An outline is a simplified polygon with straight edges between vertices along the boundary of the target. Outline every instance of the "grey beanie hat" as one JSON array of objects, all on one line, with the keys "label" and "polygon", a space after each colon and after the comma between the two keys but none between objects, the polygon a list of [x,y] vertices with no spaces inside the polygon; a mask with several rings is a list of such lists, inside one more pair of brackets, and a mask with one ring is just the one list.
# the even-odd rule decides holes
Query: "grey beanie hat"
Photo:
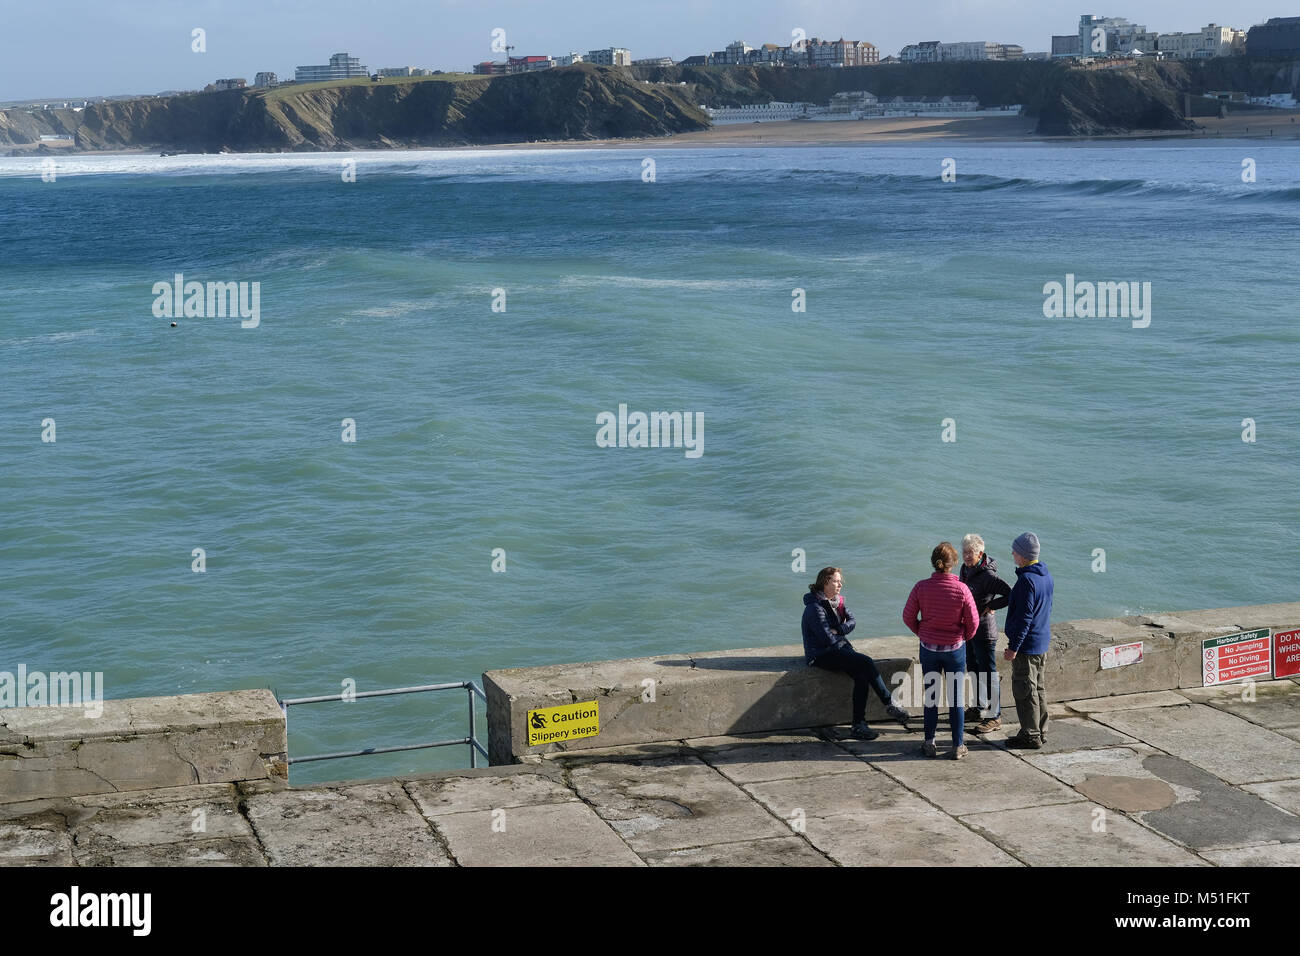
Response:
[{"label": "grey beanie hat", "polygon": [[1014,553],[1032,561],[1038,559],[1040,554],[1040,544],[1036,535],[1031,532],[1025,532],[1015,539],[1012,546]]}]

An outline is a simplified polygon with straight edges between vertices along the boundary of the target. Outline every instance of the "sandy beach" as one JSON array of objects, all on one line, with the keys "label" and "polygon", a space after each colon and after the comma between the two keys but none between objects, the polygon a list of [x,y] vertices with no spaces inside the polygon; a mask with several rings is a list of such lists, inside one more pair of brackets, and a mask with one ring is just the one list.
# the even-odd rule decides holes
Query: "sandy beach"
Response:
[{"label": "sandy beach", "polygon": [[[970,117],[893,117],[846,121],[798,121],[724,125],[707,130],[654,138],[617,138],[590,140],[538,141],[435,147],[441,149],[476,150],[531,149],[601,149],[730,148],[811,146],[815,147],[939,143],[1124,143],[1138,140],[1175,143],[1214,139],[1300,140],[1300,111],[1271,110],[1238,114],[1224,118],[1197,118],[1199,128],[1193,131],[1146,130],[1098,137],[1056,137],[1035,135],[1036,118],[1015,115]],[[83,151],[63,143],[45,144],[49,155],[121,155],[157,153],[157,147]],[[38,144],[12,148],[10,156],[37,152]]]},{"label": "sandy beach", "polygon": [[1272,110],[1219,118],[1198,118],[1199,129],[1192,131],[1151,130],[1096,137],[1052,137],[1035,135],[1036,118],[1015,115],[972,117],[889,117],[837,122],[801,121],[730,124],[707,130],[650,139],[609,139],[580,141],[511,143],[468,148],[691,148],[913,144],[932,142],[1001,143],[1016,142],[1125,142],[1135,140],[1165,140],[1175,142],[1207,138],[1300,139],[1300,111]]}]

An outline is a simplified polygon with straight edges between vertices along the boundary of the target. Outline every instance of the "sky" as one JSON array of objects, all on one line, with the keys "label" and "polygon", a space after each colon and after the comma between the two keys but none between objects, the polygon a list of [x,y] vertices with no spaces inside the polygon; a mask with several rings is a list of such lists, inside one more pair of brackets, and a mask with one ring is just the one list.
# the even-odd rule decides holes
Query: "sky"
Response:
[{"label": "sky", "polygon": [[[675,59],[721,49],[730,41],[789,43],[792,31],[801,28],[809,38],[868,40],[889,56],[911,42],[984,40],[1020,44],[1028,51],[1048,51],[1052,34],[1075,33],[1081,13],[1123,17],[1161,32],[1193,31],[1211,22],[1247,29],[1273,16],[1300,16],[1300,0],[1129,0],[1089,10],[1077,0],[721,0],[0,0],[0,102],[27,99],[146,93],[200,88],[217,78],[244,77],[251,83],[257,71],[272,71],[290,80],[297,65],[326,63],[332,53],[347,51],[372,70],[396,65],[465,71],[474,63],[504,57],[491,49],[493,29],[502,29],[514,55],[556,54],[614,46],[628,47],[634,58],[669,55]],[[192,50],[195,27],[205,31],[205,52]]]}]

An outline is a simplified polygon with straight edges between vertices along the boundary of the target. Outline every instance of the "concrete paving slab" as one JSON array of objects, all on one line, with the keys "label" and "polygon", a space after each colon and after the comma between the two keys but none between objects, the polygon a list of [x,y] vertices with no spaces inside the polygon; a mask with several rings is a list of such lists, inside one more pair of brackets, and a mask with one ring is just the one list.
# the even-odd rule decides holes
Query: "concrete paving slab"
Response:
[{"label": "concrete paving slab", "polygon": [[694,756],[683,763],[658,759],[635,763],[577,765],[570,770],[569,783],[637,853],[736,842],[763,837],[789,836],[789,828],[776,820],[735,785]]},{"label": "concrete paving slab", "polygon": [[621,746],[580,750],[558,750],[534,755],[542,765],[557,761],[570,765],[580,761],[597,762],[626,759],[639,759],[692,753],[684,740],[671,740],[625,745]]},{"label": "concrete paving slab", "polygon": [[[1090,802],[975,814],[963,817],[962,821],[1030,866],[1196,866],[1207,865],[1199,857],[1128,819],[1121,813],[1107,811],[1103,818],[1094,812],[1102,809]],[[1104,821],[1105,832],[1094,831],[1094,822]]]},{"label": "concrete paving slab", "polygon": [[237,784],[232,783],[209,783],[151,790],[88,794],[67,798],[70,805],[91,810],[106,807],[155,806],[173,803],[187,803],[196,806],[203,803],[219,802],[233,804],[238,798]]},{"label": "concrete paving slab", "polygon": [[1153,755],[1144,759],[1143,765],[1158,776],[1174,785],[1198,791],[1198,799],[1191,801],[1181,801],[1166,809],[1141,814],[1142,822],[1167,836],[1196,849],[1233,847],[1271,842],[1300,843],[1300,817],[1278,809],[1257,795],[1225,784],[1216,777],[1180,759],[1164,755]]},{"label": "concrete paving slab", "polygon": [[1252,684],[1246,681],[1202,687],[1183,688],[1178,693],[1195,702],[1206,702],[1219,698],[1231,698],[1242,699],[1244,693],[1253,692],[1256,696],[1277,694],[1286,696],[1300,692],[1300,686],[1297,682],[1297,678],[1282,678],[1256,681]]},{"label": "concrete paving slab", "polygon": [[494,809],[577,801],[576,795],[559,781],[538,773],[519,773],[507,776],[481,776],[451,777],[437,780],[409,781],[404,784],[405,789],[425,816],[470,811],[490,811]]},{"label": "concrete paving slab", "polygon": [[232,784],[213,784],[157,790],[99,794],[7,805],[0,829],[11,827],[0,839],[0,865],[201,865],[206,862],[222,865],[262,865],[266,864],[247,821],[238,811],[236,790]]},{"label": "concrete paving slab", "polygon": [[73,851],[78,863],[81,867],[180,867],[203,866],[236,867],[263,867],[268,865],[266,859],[256,841],[251,838],[239,839],[205,839],[182,843],[175,842],[83,850],[79,847]]},{"label": "concrete paving slab", "polygon": [[243,798],[245,809],[272,865],[362,866],[450,865],[448,854],[399,782],[319,790],[290,790],[249,795]]},{"label": "concrete paving slab", "polygon": [[[1146,826],[1192,849],[1233,847],[1277,841],[1300,842],[1300,818],[1277,809],[1257,795],[1226,784],[1198,767],[1145,746],[1054,755],[1030,754],[1025,759],[1080,790],[1094,802],[1112,809],[1129,811]],[[1145,806],[1126,805],[1119,799],[1107,799],[1107,795],[1132,796],[1110,782],[1132,780],[1134,789],[1156,784],[1167,789],[1169,800]]]},{"label": "concrete paving slab", "polygon": [[1080,714],[1086,714],[1137,709],[1160,706],[1182,705],[1188,702],[1188,698],[1174,691],[1155,691],[1142,693],[1069,701],[1065,706],[1070,710]]},{"label": "concrete paving slab", "polygon": [[1176,802],[1176,796],[1172,787],[1162,780],[1144,777],[1096,775],[1088,777],[1074,788],[1086,798],[1104,807],[1130,813],[1164,809]]},{"label": "concrete paving slab", "polygon": [[497,811],[476,811],[438,815],[432,819],[460,866],[566,867],[571,866],[644,866],[643,862],[591,808],[579,802],[516,807]]},{"label": "concrete paving slab", "polygon": [[789,821],[798,821],[804,828],[802,834],[811,844],[843,866],[959,866],[982,867],[1019,865],[1015,859],[881,773],[863,774],[838,774],[750,784],[744,787],[774,813]]},{"label": "concrete paving slab", "polygon": [[1163,707],[1094,715],[1094,719],[1191,763],[1230,783],[1239,784],[1300,777],[1300,743],[1231,715],[1202,704],[1190,704],[1185,706]]},{"label": "concrete paving slab", "polygon": [[[1016,754],[1049,753],[1068,752],[1077,750],[1112,747],[1117,745],[1136,743],[1135,739],[1091,719],[1078,716],[1051,718],[1047,743],[1037,751],[1011,751]],[[981,737],[985,743],[1005,749],[1006,740],[1019,733],[1019,724],[1013,719],[1009,721],[1004,718],[1003,725],[999,730]]]},{"label": "concrete paving slab", "polygon": [[253,831],[237,806],[233,788],[227,787],[222,793],[193,794],[190,799],[150,799],[150,795],[140,795],[114,803],[103,801],[93,808],[93,814],[79,822],[72,828],[77,857],[113,857],[126,848],[176,843],[197,843],[216,840],[256,842]]},{"label": "concrete paving slab", "polygon": [[1187,693],[1190,698],[1259,725],[1273,729],[1289,729],[1300,728],[1300,687],[1288,680],[1256,683],[1253,688],[1254,699],[1243,699],[1244,685],[1231,685],[1191,690]]},{"label": "concrete paving slab", "polygon": [[48,819],[57,821],[66,828],[72,822],[92,812],[73,803],[69,797],[60,798],[44,798],[30,801],[0,804],[0,822],[15,822],[25,825],[33,825],[41,819]]},{"label": "concrete paving slab", "polygon": [[759,743],[775,743],[773,744],[815,742],[824,739],[812,727],[794,730],[713,736],[687,739],[686,743],[693,751],[698,752],[723,749],[744,745]]},{"label": "concrete paving slab", "polygon": [[1300,816],[1300,779],[1248,785],[1241,788],[1247,791],[1253,793],[1272,804],[1286,811]]},{"label": "concrete paving slab", "polygon": [[[1146,757],[1160,753],[1157,749],[1141,743],[1134,743],[1128,746],[1052,753],[1043,750],[1022,752],[1025,761],[1072,787],[1081,783],[1090,776],[1127,776],[1159,779],[1151,771],[1142,766],[1142,762]],[[1190,790],[1176,796],[1182,799],[1194,799],[1196,794]]]},{"label": "concrete paving slab", "polygon": [[647,863],[653,866],[833,866],[833,862],[810,846],[808,842],[798,836],[791,836],[683,849],[650,851],[643,855]]},{"label": "concrete paving slab", "polygon": [[1077,801],[1081,796],[1044,772],[1023,762],[1004,750],[991,747],[969,747],[968,757],[958,762],[947,758],[952,743],[939,737],[940,757],[928,759],[919,753],[923,735],[897,731],[883,734],[874,741],[844,741],[839,746],[870,761],[871,765],[954,816],[978,812]]},{"label": "concrete paving slab", "polygon": [[1234,849],[1203,851],[1201,855],[1219,866],[1300,866],[1300,844],[1273,844]]},{"label": "concrete paving slab", "polygon": [[702,751],[700,757],[735,783],[743,783],[848,772],[869,772],[871,768],[852,753],[831,742],[819,740],[815,741],[777,743],[751,742]]},{"label": "concrete paving slab", "polygon": [[28,821],[16,822],[0,822],[0,867],[37,865],[70,866],[74,865],[71,836],[59,818],[51,815]]}]

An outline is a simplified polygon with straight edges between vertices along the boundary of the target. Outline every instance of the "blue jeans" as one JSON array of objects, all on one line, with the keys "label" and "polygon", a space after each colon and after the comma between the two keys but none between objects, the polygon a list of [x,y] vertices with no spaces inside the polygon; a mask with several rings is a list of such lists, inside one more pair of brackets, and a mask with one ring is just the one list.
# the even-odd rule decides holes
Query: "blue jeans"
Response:
[{"label": "blue jeans", "polygon": [[[973,679],[976,704],[982,708],[986,717],[1000,719],[1001,707],[1000,679],[998,674],[996,662],[996,635],[992,641],[987,641],[978,636],[966,643],[968,667]],[[984,699],[985,693],[989,699]]]},{"label": "blue jeans", "polygon": [[938,699],[945,687],[949,703],[949,715],[954,749],[964,744],[964,713],[963,687],[966,664],[965,646],[946,652],[933,652],[922,646],[918,649],[923,681],[923,712],[924,740],[934,741],[938,722]]}]

